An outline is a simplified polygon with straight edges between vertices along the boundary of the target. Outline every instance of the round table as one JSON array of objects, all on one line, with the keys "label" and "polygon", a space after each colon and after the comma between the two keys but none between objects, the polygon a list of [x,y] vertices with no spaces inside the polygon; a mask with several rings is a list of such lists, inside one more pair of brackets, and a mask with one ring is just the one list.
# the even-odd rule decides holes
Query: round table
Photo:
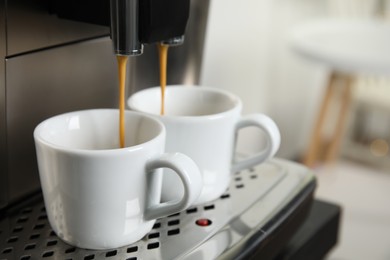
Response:
[{"label": "round table", "polygon": [[[304,164],[310,167],[314,166],[319,159],[321,152],[325,156],[324,160],[328,162],[333,161],[337,156],[352,96],[352,85],[354,77],[359,74],[382,75],[390,75],[390,23],[379,20],[331,19],[319,20],[297,26],[293,31],[291,37],[291,49],[303,58],[319,63],[328,67],[331,72],[326,90],[309,144],[309,146],[304,157]],[[323,131],[326,117],[332,102],[338,95],[341,95],[338,117],[334,123],[334,130],[331,138],[324,149]]]}]

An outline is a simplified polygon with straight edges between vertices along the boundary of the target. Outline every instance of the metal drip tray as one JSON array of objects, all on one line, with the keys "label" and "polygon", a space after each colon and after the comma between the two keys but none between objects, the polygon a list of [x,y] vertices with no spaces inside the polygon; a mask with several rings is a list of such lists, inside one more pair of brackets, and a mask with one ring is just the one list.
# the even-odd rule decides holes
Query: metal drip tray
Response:
[{"label": "metal drip tray", "polygon": [[[48,222],[42,197],[39,195],[2,213],[0,221],[0,259],[82,259],[86,260],[97,259],[124,259],[128,260],[145,259],[213,259],[217,258],[234,259],[250,256],[255,251],[262,253],[260,249],[264,249],[264,257],[270,251],[265,244],[272,244],[275,235],[286,222],[298,227],[301,222],[293,223],[295,213],[300,212],[299,219],[303,219],[310,204],[315,185],[315,179],[312,173],[302,166],[291,162],[278,159],[274,159],[253,169],[236,173],[233,177],[229,189],[218,199],[211,203],[191,208],[184,211],[156,221],[152,231],[141,240],[133,244],[116,249],[95,251],[76,248],[65,243],[56,236]],[[283,239],[276,239],[282,242],[289,237],[286,233]]]}]

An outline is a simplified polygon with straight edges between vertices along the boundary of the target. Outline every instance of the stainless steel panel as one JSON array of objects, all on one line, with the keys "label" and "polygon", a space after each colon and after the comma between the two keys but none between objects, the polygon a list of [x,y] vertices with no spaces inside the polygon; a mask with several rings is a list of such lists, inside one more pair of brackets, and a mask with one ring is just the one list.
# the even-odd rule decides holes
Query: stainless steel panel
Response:
[{"label": "stainless steel panel", "polygon": [[[109,33],[109,27],[102,26],[63,19],[58,18],[57,15],[50,13],[50,4],[54,1],[28,0],[11,0],[7,2],[7,22],[8,36],[7,34],[8,47],[7,54],[8,56],[58,45],[71,42],[110,34]],[[92,7],[91,12],[94,12]]]},{"label": "stainless steel panel", "polygon": [[7,87],[6,96],[7,103],[8,161],[9,195],[12,200],[37,189],[39,185],[33,138],[33,130],[38,123],[48,117],[61,113],[74,110],[102,107],[117,107],[117,73],[115,57],[112,52],[111,41],[106,37],[101,39],[46,50],[16,57],[6,60],[6,83]]},{"label": "stainless steel panel", "polygon": [[5,0],[0,0],[0,59],[1,57],[0,64],[0,209],[6,204],[7,198],[7,171],[6,167],[7,163],[6,138],[6,129],[5,106],[6,106],[5,99],[5,59],[4,59],[6,51],[6,23],[5,18],[6,20]]},{"label": "stainless steel panel", "polygon": [[[26,203],[17,209],[13,209],[8,222],[4,223],[7,219],[0,221],[0,259],[71,259],[184,259],[191,260],[228,259],[236,259],[251,244],[254,239],[262,239],[258,249],[268,246],[275,235],[272,229],[284,221],[296,225],[300,224],[291,218],[291,213],[295,208],[291,206],[292,202],[300,201],[300,205],[306,200],[311,200],[314,189],[315,178],[312,172],[300,165],[280,159],[273,159],[268,162],[257,166],[253,169],[233,174],[229,189],[219,198],[209,203],[191,208],[176,214],[157,220],[152,230],[140,240],[130,245],[109,250],[88,250],[74,247],[65,243],[59,239],[51,228],[46,215],[44,204],[41,197]],[[205,220],[208,225],[202,226],[195,223],[200,219]],[[276,217],[282,213],[282,217]]]}]

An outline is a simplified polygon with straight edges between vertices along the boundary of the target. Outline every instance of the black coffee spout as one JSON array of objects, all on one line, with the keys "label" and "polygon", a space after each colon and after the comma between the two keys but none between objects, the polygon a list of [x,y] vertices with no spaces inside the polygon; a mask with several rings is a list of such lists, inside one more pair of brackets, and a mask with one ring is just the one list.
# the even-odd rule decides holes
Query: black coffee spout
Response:
[{"label": "black coffee spout", "polygon": [[184,40],[184,35],[187,22],[189,17],[190,5],[190,0],[140,0],[140,38],[141,42],[146,43],[165,42],[167,43],[178,44]]},{"label": "black coffee spout", "polygon": [[111,0],[111,36],[114,48],[114,52],[118,55],[129,55],[134,56],[142,54],[143,50],[143,44],[147,44],[159,42],[169,45],[179,45],[183,43],[185,30],[189,16],[190,0]]},{"label": "black coffee spout", "polygon": [[55,13],[61,18],[102,25],[110,26],[112,39],[115,53],[119,55],[130,55],[134,56],[142,54],[143,44],[147,44],[159,42],[172,46],[182,44],[184,40],[184,36],[190,10],[190,0],[50,0],[50,12]]},{"label": "black coffee spout", "polygon": [[110,0],[111,20],[111,37],[113,44],[114,52],[118,55],[125,55],[136,56],[142,54],[143,50],[143,46],[139,39],[139,0]]}]

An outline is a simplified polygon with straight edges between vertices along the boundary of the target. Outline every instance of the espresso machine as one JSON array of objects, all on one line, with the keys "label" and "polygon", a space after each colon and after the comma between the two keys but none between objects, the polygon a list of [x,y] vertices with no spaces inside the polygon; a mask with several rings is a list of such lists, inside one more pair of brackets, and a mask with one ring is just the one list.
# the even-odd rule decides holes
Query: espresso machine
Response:
[{"label": "espresso machine", "polygon": [[[1,38],[0,51],[2,59],[0,70],[0,173],[0,209],[40,189],[32,133],[37,124],[50,116],[74,110],[93,108],[118,108],[118,90],[117,67],[114,52],[123,55],[141,55],[129,60],[127,95],[143,88],[159,85],[158,53],[153,42],[167,40],[166,44],[177,45],[183,42],[184,29],[191,9],[191,17],[188,21],[185,44],[169,49],[168,84],[194,84],[198,83],[209,1],[203,0],[192,1],[190,9],[190,1],[163,1],[168,3],[181,2],[180,9],[184,11],[173,21],[165,19],[169,22],[161,25],[161,19],[156,20],[159,30],[155,30],[156,24],[146,21],[159,6],[148,7],[144,4],[140,6],[140,13],[144,20],[129,21],[125,17],[138,17],[138,15],[126,15],[136,9],[129,5],[113,10],[115,20],[112,41],[110,35],[110,1],[104,0],[93,1],[89,0],[79,1],[53,0],[47,1],[35,0],[0,1],[0,34]],[[132,31],[127,27],[136,26],[138,21],[143,28],[139,39],[137,30]],[[122,3],[135,3],[139,1],[111,1],[118,6]],[[171,30],[165,28],[173,28],[169,23],[182,25]],[[171,10],[172,6],[166,4],[166,10]],[[127,34],[116,33],[122,30]],[[113,41],[116,45],[113,52]],[[175,18],[170,13],[168,17]]]},{"label": "espresso machine", "polygon": [[[210,0],[8,0],[0,0],[0,55],[3,59],[0,65],[0,253],[0,259],[207,259],[246,259],[250,258],[273,259],[277,257],[297,230],[309,215],[316,183],[314,175],[303,166],[286,160],[275,159],[246,171],[234,173],[229,189],[215,202],[191,208],[163,219],[158,220],[150,233],[143,239],[135,244],[113,250],[99,251],[86,250],[70,246],[58,239],[48,223],[41,194],[32,132],[38,123],[54,115],[70,111],[93,108],[118,108],[118,81],[115,54],[132,56],[129,60],[128,68],[127,97],[138,90],[159,85],[158,53],[155,43],[160,42],[174,47],[169,49],[167,84],[198,84],[200,75]],[[333,246],[337,238],[337,225],[328,226],[328,242],[321,245]],[[338,211],[331,216],[337,220]]]}]

